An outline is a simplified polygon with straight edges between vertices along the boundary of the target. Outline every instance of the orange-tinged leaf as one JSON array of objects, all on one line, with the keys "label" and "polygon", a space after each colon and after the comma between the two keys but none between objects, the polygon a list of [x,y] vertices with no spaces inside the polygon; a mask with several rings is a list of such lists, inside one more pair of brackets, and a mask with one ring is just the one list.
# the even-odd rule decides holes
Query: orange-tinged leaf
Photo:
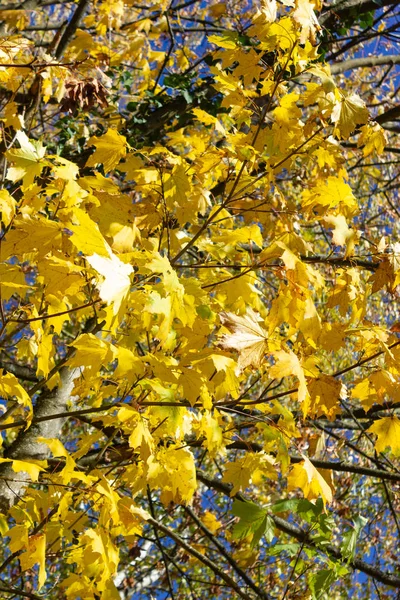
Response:
[{"label": "orange-tinged leaf", "polygon": [[341,382],[333,377],[325,375],[322,375],[316,379],[310,379],[308,383],[308,389],[310,397],[308,404],[309,406],[307,413],[312,415],[314,414],[318,415],[325,414],[330,419],[334,419],[336,415],[341,413],[340,400],[346,398],[346,392],[345,388]]}]

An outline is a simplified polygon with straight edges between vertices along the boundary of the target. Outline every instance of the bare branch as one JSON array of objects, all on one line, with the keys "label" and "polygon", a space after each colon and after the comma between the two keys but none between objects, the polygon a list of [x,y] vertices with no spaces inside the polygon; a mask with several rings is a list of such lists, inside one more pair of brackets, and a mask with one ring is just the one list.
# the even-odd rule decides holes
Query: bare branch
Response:
[{"label": "bare branch", "polygon": [[249,600],[248,594],[245,594],[235,581],[226,573],[216,565],[216,564],[187,543],[184,539],[169,528],[152,518],[148,518],[147,522],[161,531],[176,542],[181,547],[210,569],[219,577],[229,585],[239,596],[245,600]]},{"label": "bare branch", "polygon": [[384,55],[380,56],[361,57],[359,58],[350,59],[331,65],[331,70],[332,74],[339,74],[348,71],[361,68],[369,67],[373,67],[383,65],[391,65],[400,64],[400,55]]},{"label": "bare branch", "polygon": [[80,1],[60,40],[57,46],[55,53],[55,58],[60,58],[63,54],[74,35],[79,24],[89,4],[90,0],[80,0]]}]

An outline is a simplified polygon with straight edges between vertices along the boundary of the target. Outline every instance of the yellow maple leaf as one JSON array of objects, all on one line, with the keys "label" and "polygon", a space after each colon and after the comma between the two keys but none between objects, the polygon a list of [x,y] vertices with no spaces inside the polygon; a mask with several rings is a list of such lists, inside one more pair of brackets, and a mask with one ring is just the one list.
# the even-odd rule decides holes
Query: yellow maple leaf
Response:
[{"label": "yellow maple leaf", "polygon": [[156,457],[152,456],[148,459],[148,479],[149,483],[152,487],[161,489],[161,500],[166,506],[172,501],[187,504],[190,502],[197,487],[196,478],[196,472],[193,454],[186,448],[175,447],[173,444],[168,447],[160,449]]},{"label": "yellow maple leaf", "polygon": [[255,224],[249,226],[245,226],[232,230],[222,231],[218,233],[219,234],[212,238],[218,243],[223,243],[227,245],[234,245],[242,243],[253,243],[261,248],[263,244],[263,239],[261,231],[259,226]]},{"label": "yellow maple leaf", "polygon": [[19,403],[23,406],[28,408],[31,413],[32,407],[31,399],[29,395],[26,391],[21,385],[18,380],[14,375],[10,373],[0,372],[0,395],[4,398],[11,397],[15,397]]},{"label": "yellow maple leaf", "polygon": [[114,358],[113,348],[111,345],[92,334],[88,333],[89,334],[82,334],[75,339],[70,345],[76,349],[75,354],[69,359],[68,364],[71,367],[76,367],[83,366],[87,369],[91,369],[93,372],[97,372],[101,366],[107,366]]},{"label": "yellow maple leaf", "polygon": [[238,34],[235,32],[226,31],[221,35],[214,35],[208,36],[208,41],[213,44],[215,44],[221,48],[230,49],[236,49],[238,44]]},{"label": "yellow maple leaf", "polygon": [[339,102],[338,100],[332,112],[331,119],[335,123],[342,138],[348,138],[357,126],[358,125],[367,123],[369,117],[369,113],[363,100],[357,94],[351,94],[349,97],[343,97]]},{"label": "yellow maple leaf", "polygon": [[54,352],[53,341],[53,334],[44,332],[39,321],[32,323],[32,329],[34,329],[35,334],[34,338],[37,346],[37,366],[36,370],[37,376],[46,378],[54,364],[53,356]]},{"label": "yellow maple leaf", "polygon": [[206,438],[203,445],[207,450],[211,457],[215,457],[218,452],[223,448],[223,431],[217,419],[213,417],[208,410],[202,417],[200,424],[200,431]]},{"label": "yellow maple leaf", "polygon": [[381,154],[384,150],[387,141],[385,132],[381,126],[377,122],[367,123],[367,124],[360,128],[361,132],[357,144],[359,147],[363,147],[363,153],[365,157],[371,154],[375,151],[377,154]]},{"label": "yellow maple leaf", "polygon": [[110,128],[105,134],[99,137],[93,136],[88,140],[88,144],[94,145],[96,149],[94,153],[89,158],[85,166],[92,167],[100,163],[103,163],[104,172],[107,173],[113,169],[126,154],[127,142],[126,138],[115,130]]},{"label": "yellow maple leaf", "polygon": [[303,207],[317,212],[322,213],[331,208],[339,208],[340,212],[347,216],[351,216],[357,212],[358,208],[358,204],[350,186],[344,182],[343,178],[335,176],[329,176],[326,180],[324,185],[320,184],[314,188],[309,189],[304,191],[302,201]]},{"label": "yellow maple leaf", "polygon": [[163,178],[163,186],[164,196],[167,208],[172,212],[177,206],[183,206],[187,201],[187,197],[191,189],[190,179],[183,164],[178,164],[173,167],[172,173],[166,173]]},{"label": "yellow maple leaf", "polygon": [[327,215],[324,220],[328,226],[333,227],[332,238],[334,244],[341,246],[346,246],[345,258],[354,254],[354,246],[360,235],[360,233],[353,228],[348,227],[346,219],[344,215]]},{"label": "yellow maple leaf", "polygon": [[248,453],[244,456],[226,464],[222,480],[224,482],[232,483],[232,489],[229,496],[233,497],[238,492],[247,488],[252,483],[256,484],[260,482],[261,477],[264,476],[274,480],[278,477],[275,468],[275,459],[263,451],[255,453]]},{"label": "yellow maple leaf", "polygon": [[346,390],[343,384],[333,377],[326,375],[322,375],[316,379],[311,379],[308,383],[308,389],[310,397],[307,403],[307,406],[306,414],[313,414],[320,415],[321,413],[326,414],[329,419],[332,419],[341,412],[340,403],[340,399],[343,399],[346,395]]},{"label": "yellow maple leaf", "polygon": [[7,227],[13,218],[15,214],[16,201],[14,199],[7,190],[3,189],[4,190],[0,190],[0,206],[1,220],[4,224]]},{"label": "yellow maple leaf", "polygon": [[94,254],[106,257],[109,256],[110,250],[97,225],[84,210],[75,207],[72,218],[72,223],[67,226],[72,232],[70,239],[76,248],[86,256],[94,255]]},{"label": "yellow maple leaf", "polygon": [[40,217],[35,219],[26,218],[22,219],[15,219],[13,224],[15,228],[8,232],[5,242],[2,242],[2,259],[4,260],[15,255],[19,258],[23,258],[29,248],[29,253],[37,252],[38,256],[43,256],[52,250],[59,249],[62,239],[62,224],[45,219]]},{"label": "yellow maple leaf", "polygon": [[312,500],[321,497],[325,506],[328,503],[333,502],[332,489],[318,469],[316,469],[308,458],[303,455],[303,461],[294,465],[288,477],[288,489],[292,490],[296,488],[301,488],[306,499]]},{"label": "yellow maple leaf", "polygon": [[240,371],[249,366],[260,367],[264,360],[264,356],[268,348],[268,333],[260,324],[260,316],[249,307],[245,315],[241,316],[225,312],[220,312],[220,319],[222,323],[231,333],[224,334],[219,344],[223,349],[235,350],[239,352],[238,367]]},{"label": "yellow maple leaf", "polygon": [[391,416],[380,419],[371,425],[367,431],[375,434],[377,437],[375,448],[377,452],[383,452],[389,447],[393,454],[397,456],[400,455],[400,421],[398,417],[394,416]]},{"label": "yellow maple leaf", "polygon": [[16,460],[5,458],[0,458],[0,464],[5,463],[12,463],[12,468],[16,473],[23,472],[28,473],[32,481],[36,482],[38,480],[40,472],[44,471],[47,467],[47,461],[36,460],[34,461],[28,461]]},{"label": "yellow maple leaf", "polygon": [[314,11],[315,3],[312,3],[307,0],[296,0],[296,9],[292,15],[293,19],[301,26],[301,31],[299,40],[301,44],[305,44],[309,37],[311,42],[315,44],[316,32],[322,30],[319,24]]},{"label": "yellow maple leaf", "polygon": [[217,131],[225,135],[225,129],[219,120],[205,111],[199,108],[192,108],[192,112],[196,117],[199,121],[206,125],[213,125]]},{"label": "yellow maple leaf", "polygon": [[212,379],[215,386],[215,399],[218,400],[224,398],[228,394],[233,398],[238,398],[240,392],[240,388],[237,374],[236,373],[236,363],[232,358],[225,356],[216,354],[212,354],[210,357],[217,371],[217,375]]},{"label": "yellow maple leaf", "polygon": [[140,416],[136,419],[136,423],[129,437],[129,445],[134,449],[140,448],[140,455],[142,460],[146,461],[153,452],[154,450],[154,443],[153,438],[149,430],[147,422]]},{"label": "yellow maple leaf", "polygon": [[217,520],[216,516],[212,513],[210,511],[206,510],[203,516],[202,521],[207,528],[214,534],[223,526],[221,522]]},{"label": "yellow maple leaf", "polygon": [[30,569],[37,563],[39,566],[38,587],[39,591],[46,581],[46,571],[45,567],[46,555],[46,536],[42,533],[37,534],[29,537],[27,551],[20,555],[20,559],[21,567],[23,571]]},{"label": "yellow maple leaf", "polygon": [[192,368],[188,368],[181,366],[180,368],[181,374],[179,378],[179,383],[182,387],[182,393],[183,397],[189,401],[193,407],[199,397],[202,386],[205,385],[207,380],[196,370]]},{"label": "yellow maple leaf", "polygon": [[103,281],[99,287],[99,294],[101,299],[105,301],[108,305],[112,304],[114,316],[118,313],[121,305],[130,290],[131,284],[130,276],[133,271],[132,265],[123,263],[109,248],[109,256],[106,257],[95,254],[85,257],[91,266],[103,277]]},{"label": "yellow maple leaf", "polygon": [[45,147],[38,141],[29,140],[25,132],[19,130],[16,134],[16,138],[20,145],[20,149],[13,149],[6,152],[6,158],[12,162],[14,166],[9,168],[7,172],[7,179],[15,182],[23,178],[23,185],[26,189],[33,184],[35,177],[39,176],[46,165],[46,161],[43,160],[45,153]]},{"label": "yellow maple leaf", "polygon": [[304,371],[296,354],[291,350],[287,351],[281,350],[273,353],[275,363],[269,370],[269,377],[279,379],[288,376],[296,376],[299,381],[298,398],[300,402],[304,402],[307,398],[308,394],[306,381]]},{"label": "yellow maple leaf", "polygon": [[305,310],[303,316],[299,325],[300,330],[303,334],[306,340],[313,348],[317,347],[316,343],[318,339],[321,332],[321,321],[316,309],[315,305],[311,298],[307,298],[304,305]]},{"label": "yellow maple leaf", "polygon": [[110,538],[102,528],[100,532],[94,529],[87,529],[82,537],[80,541],[83,549],[83,561],[86,566],[91,566],[92,570],[98,574],[104,585],[109,578],[116,572],[119,560],[119,554],[117,549],[112,543]]}]

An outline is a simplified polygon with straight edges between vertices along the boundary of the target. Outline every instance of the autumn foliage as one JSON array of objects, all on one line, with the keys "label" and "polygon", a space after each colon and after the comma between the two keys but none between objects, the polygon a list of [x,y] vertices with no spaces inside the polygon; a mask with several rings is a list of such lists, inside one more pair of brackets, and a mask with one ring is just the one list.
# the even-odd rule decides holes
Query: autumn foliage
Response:
[{"label": "autumn foliage", "polygon": [[[374,55],[367,32],[383,36],[394,27],[390,16],[364,1],[355,16],[351,1],[332,6],[306,0],[246,2],[133,2],[129,0],[79,0],[78,4],[36,1],[9,5],[1,12],[0,67],[1,132],[0,337],[1,450],[0,465],[0,597],[105,600],[136,598],[307,598],[395,598],[400,586],[398,558],[400,453],[400,352],[396,308],[400,278],[397,195],[397,58],[389,37],[383,53]],[[386,10],[395,10],[397,2],[385,2]],[[366,50],[360,58],[359,36]]]}]

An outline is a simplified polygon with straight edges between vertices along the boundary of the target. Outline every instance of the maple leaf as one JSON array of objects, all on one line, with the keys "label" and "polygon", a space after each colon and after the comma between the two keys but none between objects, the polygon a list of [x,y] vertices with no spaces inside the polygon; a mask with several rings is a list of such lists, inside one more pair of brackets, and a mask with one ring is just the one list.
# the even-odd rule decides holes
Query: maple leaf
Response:
[{"label": "maple leaf", "polygon": [[342,178],[334,176],[329,176],[324,183],[324,185],[320,184],[317,188],[306,190],[303,194],[303,206],[322,213],[329,209],[339,207],[341,214],[352,216],[358,209],[358,205],[351,188]]},{"label": "maple leaf", "polygon": [[157,456],[151,456],[148,460],[148,478],[154,487],[161,488],[161,501],[167,505],[172,501],[180,503],[188,504],[192,498],[197,486],[196,481],[196,472],[193,454],[186,448],[175,447],[172,445],[167,449],[163,449],[158,452]]},{"label": "maple leaf", "polygon": [[331,503],[333,498],[331,487],[318,469],[316,469],[308,458],[302,455],[303,461],[293,466],[288,478],[288,489],[291,490],[300,487],[307,499],[312,500],[321,497],[325,507],[326,503]]},{"label": "maple leaf", "polygon": [[230,495],[232,497],[241,490],[245,490],[250,484],[259,481],[261,475],[274,480],[277,476],[274,466],[275,462],[274,458],[262,451],[252,454],[249,453],[245,456],[227,464],[223,476],[222,481],[227,482],[233,485]]},{"label": "maple leaf", "polygon": [[95,152],[91,155],[87,161],[86,166],[91,167],[95,166],[100,163],[103,164],[104,171],[107,173],[113,169],[126,154],[127,142],[126,138],[110,127],[105,134],[99,137],[94,136],[89,139],[87,143],[95,146]]},{"label": "maple leaf", "polygon": [[[141,418],[136,419],[136,423],[129,437],[129,444],[133,449],[140,448],[140,455],[142,460],[146,461],[152,454],[154,450],[154,442],[152,436],[150,432],[147,424],[145,420]],[[119,413],[119,419],[123,420],[121,417],[121,412],[123,409]]]},{"label": "maple leaf", "polygon": [[337,125],[338,130],[343,138],[347,139],[358,125],[366,123],[369,119],[369,113],[363,100],[357,94],[353,94],[347,97],[344,97],[336,103],[331,116],[332,121]]},{"label": "maple leaf", "polygon": [[100,255],[104,257],[109,257],[111,251],[108,245],[100,231],[97,224],[91,219],[87,212],[79,208],[75,208],[72,217],[72,222],[69,226],[69,228],[72,232],[70,239],[77,249],[85,255]]},{"label": "maple leaf", "polygon": [[291,350],[287,351],[281,350],[273,353],[275,363],[269,370],[269,374],[271,378],[280,378],[288,376],[296,376],[299,381],[298,397],[300,402],[304,402],[308,396],[307,386],[304,371],[296,354]]},{"label": "maple leaf", "polygon": [[396,456],[400,456],[400,419],[395,416],[391,416],[380,419],[371,425],[367,431],[375,434],[377,437],[375,448],[377,452],[384,452],[386,448],[390,448],[391,452]]},{"label": "maple leaf", "polygon": [[28,408],[30,415],[32,414],[32,403],[31,399],[29,395],[19,382],[16,376],[11,373],[0,372],[0,393],[3,398],[11,397],[15,397],[18,403],[27,408]]},{"label": "maple leaf", "polygon": [[360,128],[361,132],[357,143],[359,147],[363,147],[363,151],[364,157],[368,156],[374,152],[376,152],[378,155],[383,153],[385,146],[387,142],[387,137],[385,132],[379,124],[375,122],[370,122]]},{"label": "maple leaf", "polygon": [[[277,14],[277,5],[276,0],[261,0],[261,12],[267,22],[273,22],[276,20]],[[255,17],[256,19],[257,15],[257,13]]]},{"label": "maple leaf", "polygon": [[39,566],[38,587],[39,591],[43,586],[46,580],[46,571],[45,567],[46,559],[46,535],[42,533],[39,533],[35,535],[29,536],[28,540],[27,551],[21,554],[20,559],[21,567],[23,571],[31,569],[33,565],[38,564]]},{"label": "maple leaf", "polygon": [[7,178],[14,182],[23,179],[25,188],[33,185],[34,179],[40,175],[47,162],[43,160],[46,148],[38,141],[29,140],[25,132],[19,130],[16,134],[16,138],[20,145],[20,149],[12,149],[6,152],[6,158],[16,165],[7,169]]},{"label": "maple leaf", "polygon": [[44,471],[47,466],[47,461],[42,461],[38,460],[34,461],[29,461],[4,458],[0,458],[0,464],[5,463],[12,463],[12,469],[17,473],[24,472],[28,474],[33,482],[39,481],[38,480],[40,472]]},{"label": "maple leaf", "polygon": [[5,226],[8,226],[11,221],[15,215],[15,211],[16,203],[13,197],[9,193],[8,191],[3,189],[4,190],[0,190],[0,207],[1,219]]},{"label": "maple leaf", "polygon": [[327,415],[329,419],[334,419],[336,415],[341,412],[340,404],[340,400],[346,398],[346,389],[340,381],[330,376],[322,375],[316,379],[311,379],[308,383],[308,389],[310,397],[306,404],[308,405],[305,411],[308,414],[316,414],[318,415],[322,413]]},{"label": "maple leaf", "polygon": [[131,281],[130,276],[133,271],[132,265],[123,263],[110,249],[108,258],[106,257],[94,254],[85,258],[93,268],[104,278],[99,288],[99,296],[108,304],[112,304],[114,315],[118,314],[120,308],[123,301],[126,297],[131,287]]},{"label": "maple leaf", "polygon": [[354,247],[360,235],[355,229],[349,227],[344,215],[327,215],[324,220],[327,225],[333,227],[332,239],[335,245],[346,246],[345,258],[354,254]]},{"label": "maple leaf", "polygon": [[314,11],[315,5],[307,0],[296,0],[296,10],[292,14],[294,20],[301,25],[300,43],[304,44],[310,36],[311,43],[315,43],[316,32],[322,30],[319,24]]},{"label": "maple leaf", "polygon": [[229,350],[235,350],[239,352],[238,369],[242,370],[249,366],[260,367],[264,361],[264,356],[268,349],[268,344],[267,340],[268,336],[267,332],[260,324],[260,317],[253,309],[249,308],[244,316],[240,316],[233,313],[222,312],[219,316],[222,323],[231,333],[224,335],[218,344],[223,348]]}]

